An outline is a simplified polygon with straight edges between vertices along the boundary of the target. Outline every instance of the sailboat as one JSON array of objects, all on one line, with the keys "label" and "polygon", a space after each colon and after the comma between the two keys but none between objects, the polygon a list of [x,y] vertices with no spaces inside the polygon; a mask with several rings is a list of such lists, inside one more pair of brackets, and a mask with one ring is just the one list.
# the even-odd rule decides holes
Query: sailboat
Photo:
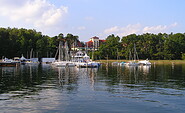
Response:
[{"label": "sailboat", "polygon": [[65,67],[66,66],[66,62],[63,61],[63,51],[62,42],[60,40],[58,48],[58,54],[59,52],[58,56],[58,60],[52,63],[54,65],[58,67]]},{"label": "sailboat", "polygon": [[74,63],[70,61],[69,57],[70,57],[68,53],[69,49],[68,48],[67,42],[65,42],[65,49],[63,46],[61,40],[59,43],[59,48],[58,52],[59,50],[58,60],[52,63],[54,65],[58,67],[73,67],[76,65]]},{"label": "sailboat", "polygon": [[[131,61],[127,62],[127,63],[124,63],[125,65],[127,65],[127,66],[138,66],[139,65],[139,62],[137,60],[139,60],[139,58],[137,53],[136,48],[134,43],[134,52],[133,52],[133,56],[132,55],[131,51],[130,51],[129,58]],[[134,57],[133,57],[134,56]]]},{"label": "sailboat", "polygon": [[75,65],[75,63],[70,60],[69,50],[67,42],[65,42],[65,58],[66,66],[69,67],[74,67]]}]

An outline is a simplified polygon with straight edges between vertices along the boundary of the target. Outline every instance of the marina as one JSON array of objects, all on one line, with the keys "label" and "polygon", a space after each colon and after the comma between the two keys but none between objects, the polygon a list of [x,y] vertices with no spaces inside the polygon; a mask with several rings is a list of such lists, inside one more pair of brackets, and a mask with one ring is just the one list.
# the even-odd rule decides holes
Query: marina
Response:
[{"label": "marina", "polygon": [[0,16],[1,20],[0,25],[0,113],[98,113],[185,113],[185,32],[185,17],[184,13],[185,9],[185,0],[174,1],[162,0],[16,0],[0,0]]},{"label": "marina", "polygon": [[0,27],[0,112],[5,113],[185,113],[185,32],[185,17],[184,13],[185,9],[185,0],[176,1],[158,0],[110,0],[106,1],[100,0],[16,0],[12,1],[4,0],[0,0],[0,16],[1,20]]},{"label": "marina", "polygon": [[19,61],[6,58],[5,58],[1,60],[0,61],[0,67],[15,67],[20,65],[20,62]]}]

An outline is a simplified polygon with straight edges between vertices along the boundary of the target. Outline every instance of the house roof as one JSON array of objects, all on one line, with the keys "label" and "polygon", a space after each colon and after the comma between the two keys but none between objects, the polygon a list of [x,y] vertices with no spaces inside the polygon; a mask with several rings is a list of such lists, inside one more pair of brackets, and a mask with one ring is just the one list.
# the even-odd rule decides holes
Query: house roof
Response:
[{"label": "house roof", "polygon": [[78,41],[76,46],[81,47],[83,47],[83,45],[79,42]]},{"label": "house roof", "polygon": [[87,43],[90,44],[88,43],[93,43],[93,41],[87,41],[89,42],[85,42]]},{"label": "house roof", "polygon": [[93,45],[93,41],[89,41],[87,42],[86,43],[87,48],[88,47],[92,47]]},{"label": "house roof", "polygon": [[98,40],[101,42],[106,42],[106,40]]},{"label": "house roof", "polygon": [[91,38],[93,39],[99,39],[99,37],[95,37],[97,36],[93,37]]}]

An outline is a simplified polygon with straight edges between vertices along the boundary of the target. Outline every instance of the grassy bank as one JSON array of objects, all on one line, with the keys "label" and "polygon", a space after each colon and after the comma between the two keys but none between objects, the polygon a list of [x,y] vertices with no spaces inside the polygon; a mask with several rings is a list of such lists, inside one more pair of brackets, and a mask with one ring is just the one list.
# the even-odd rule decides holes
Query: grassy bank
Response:
[{"label": "grassy bank", "polygon": [[[178,64],[185,64],[185,60],[150,60],[151,63],[160,64],[173,64],[171,63]],[[95,60],[102,63],[105,63],[110,62],[108,63],[117,62],[126,62],[130,60]]]},{"label": "grassy bank", "polygon": [[185,60],[151,60],[151,63],[162,64],[173,64],[171,63],[176,64],[185,64]]}]

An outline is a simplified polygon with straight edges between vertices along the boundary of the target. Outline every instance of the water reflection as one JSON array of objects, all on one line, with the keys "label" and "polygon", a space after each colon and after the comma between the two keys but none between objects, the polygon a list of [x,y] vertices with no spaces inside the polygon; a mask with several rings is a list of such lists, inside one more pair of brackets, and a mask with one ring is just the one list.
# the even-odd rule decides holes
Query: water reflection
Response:
[{"label": "water reflection", "polygon": [[[164,110],[169,109],[174,112],[179,112],[183,111],[183,109],[185,98],[185,65],[160,65],[156,64],[151,66],[127,67],[123,66],[118,66],[104,65],[99,68],[81,68],[71,67],[67,68],[59,67],[53,67],[49,65],[28,65],[17,67],[0,67],[0,106],[1,112],[19,112],[20,109],[23,112],[88,112],[89,110],[93,112],[114,112],[117,110],[121,111],[125,110],[130,112],[134,110],[133,112],[146,112],[142,108],[152,109],[153,111],[159,112],[170,112]],[[155,107],[159,108],[156,111]]]},{"label": "water reflection", "polygon": [[151,70],[151,65],[142,65],[144,66],[139,66],[139,70],[145,75],[149,74],[150,68]]},{"label": "water reflection", "polygon": [[[141,88],[146,87],[149,89],[153,87],[158,88],[165,88],[180,89],[185,87],[185,80],[184,76],[185,74],[183,70],[180,69],[184,67],[183,65],[177,65],[173,68],[172,66],[168,65],[158,65],[154,66],[145,66],[133,67],[135,66],[129,67],[118,67],[120,66],[114,67],[110,66],[108,67],[106,66],[102,68],[101,73],[105,76],[99,77],[100,80],[98,80],[107,84],[107,85],[111,87],[117,85],[121,85],[124,87],[137,87],[138,89],[138,85]],[[105,70],[106,70],[106,72],[102,71]]]},{"label": "water reflection", "polygon": [[[58,67],[52,67],[52,69],[50,65],[26,65],[28,66],[14,67],[1,67],[0,69],[1,75],[0,73],[1,81],[1,93],[8,92],[8,91],[17,90],[21,89],[34,87],[40,85],[44,83],[50,84],[46,87],[50,87],[52,88],[57,86],[63,88],[65,87],[66,89],[71,90],[76,90],[76,87],[77,89],[79,84],[78,82],[82,80],[89,80],[89,84],[90,84],[92,88],[96,82],[99,81],[105,81],[108,85],[123,84],[149,84],[154,83],[160,87],[165,86],[160,84],[164,84],[173,82],[173,86],[170,85],[169,87],[181,87],[185,87],[184,83],[185,77],[183,76],[185,73],[185,66],[183,65],[172,65],[174,66],[166,65],[147,66],[131,67],[127,67],[121,66],[113,67],[109,65],[106,65],[99,68],[78,68],[72,67],[68,68]],[[48,83],[49,81],[53,81],[53,83]],[[54,84],[57,83],[59,84]]]},{"label": "water reflection", "polygon": [[0,75],[0,94],[5,93],[10,93],[14,95],[10,97],[20,98],[21,96],[28,95],[36,94],[40,89],[37,85],[41,85],[45,81],[42,77],[46,75],[43,72],[42,74],[42,70],[38,68],[42,68],[38,65],[22,65],[19,67],[1,67],[0,70],[2,73]]},{"label": "water reflection", "polygon": [[82,85],[83,84],[87,86],[88,85],[90,85],[92,88],[95,82],[95,80],[94,80],[97,75],[98,68],[85,68],[69,67],[51,67],[54,69],[58,76],[58,82],[60,89],[70,92],[76,93],[79,87],[79,85]]}]

